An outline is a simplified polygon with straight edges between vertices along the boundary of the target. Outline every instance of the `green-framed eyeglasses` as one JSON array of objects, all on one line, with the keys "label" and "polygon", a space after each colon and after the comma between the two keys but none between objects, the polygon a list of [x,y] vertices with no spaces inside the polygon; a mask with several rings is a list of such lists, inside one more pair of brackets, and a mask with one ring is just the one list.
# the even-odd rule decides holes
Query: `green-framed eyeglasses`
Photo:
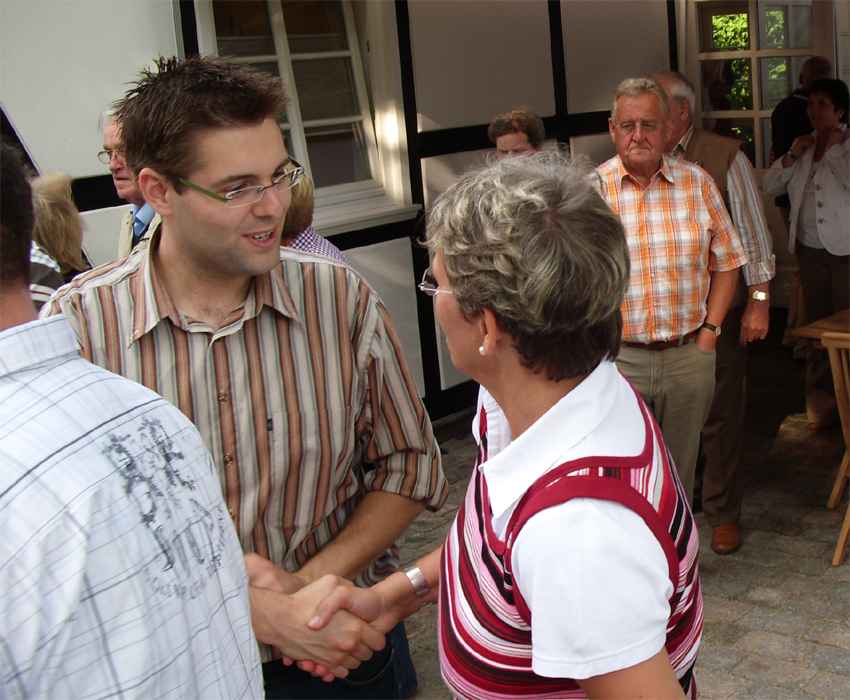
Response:
[{"label": "green-framed eyeglasses", "polygon": [[237,189],[221,195],[206,189],[183,178],[177,178],[180,183],[225,204],[228,209],[250,205],[259,201],[267,189],[272,188],[279,194],[297,185],[303,177],[304,168],[290,158],[290,163],[293,167],[274,179],[269,186],[254,186]]}]

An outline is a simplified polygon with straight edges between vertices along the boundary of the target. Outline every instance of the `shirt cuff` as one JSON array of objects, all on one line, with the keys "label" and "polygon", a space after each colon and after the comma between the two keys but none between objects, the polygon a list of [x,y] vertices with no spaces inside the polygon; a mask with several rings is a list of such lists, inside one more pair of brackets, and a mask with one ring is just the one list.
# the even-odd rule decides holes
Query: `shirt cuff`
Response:
[{"label": "shirt cuff", "polygon": [[772,255],[768,261],[749,263],[742,268],[742,272],[747,287],[768,282],[775,277],[776,272],[775,263],[775,256]]}]

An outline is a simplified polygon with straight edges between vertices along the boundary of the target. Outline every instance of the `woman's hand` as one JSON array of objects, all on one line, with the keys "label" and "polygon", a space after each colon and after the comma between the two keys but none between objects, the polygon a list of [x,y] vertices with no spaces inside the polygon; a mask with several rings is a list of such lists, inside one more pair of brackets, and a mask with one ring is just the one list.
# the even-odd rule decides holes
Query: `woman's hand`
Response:
[{"label": "woman's hand", "polygon": [[806,134],[795,139],[790,150],[797,158],[801,157],[804,152],[815,145],[815,137],[810,134]]}]

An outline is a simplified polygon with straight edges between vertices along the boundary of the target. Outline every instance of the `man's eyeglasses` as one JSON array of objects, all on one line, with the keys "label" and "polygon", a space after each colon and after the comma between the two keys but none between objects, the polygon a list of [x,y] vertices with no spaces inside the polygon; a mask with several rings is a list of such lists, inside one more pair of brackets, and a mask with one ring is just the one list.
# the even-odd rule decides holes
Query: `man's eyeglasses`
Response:
[{"label": "man's eyeglasses", "polygon": [[419,289],[426,294],[433,297],[439,293],[453,294],[451,290],[442,290],[437,288],[437,283],[432,273],[430,268],[428,268],[423,275],[422,281],[418,286]]},{"label": "man's eyeglasses", "polygon": [[295,166],[274,179],[269,186],[254,186],[242,188],[228,192],[222,195],[213,192],[182,178],[177,178],[180,183],[225,204],[229,208],[243,207],[257,202],[261,199],[267,189],[273,188],[275,192],[282,193],[294,187],[301,181],[305,169],[290,158],[290,164]]},{"label": "man's eyeglasses", "polygon": [[624,135],[630,136],[635,134],[639,128],[644,135],[651,135],[656,133],[662,125],[653,121],[649,121],[647,122],[641,122],[637,123],[633,122],[624,122],[616,126]]},{"label": "man's eyeglasses", "polygon": [[116,149],[112,150],[104,150],[98,153],[97,157],[100,162],[106,165],[109,165],[113,157],[119,158],[123,158],[123,151]]}]

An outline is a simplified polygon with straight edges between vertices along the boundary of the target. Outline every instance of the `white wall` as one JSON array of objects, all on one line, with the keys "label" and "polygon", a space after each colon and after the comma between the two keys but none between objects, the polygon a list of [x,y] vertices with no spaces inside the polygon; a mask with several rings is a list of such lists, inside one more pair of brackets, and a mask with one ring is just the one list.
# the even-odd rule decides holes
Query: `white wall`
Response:
[{"label": "white wall", "polygon": [[[42,173],[62,170],[74,178],[110,174],[95,156],[103,148],[97,120],[101,112],[122,96],[141,69],[159,55],[171,56],[177,53],[176,31],[172,3],[166,0],[38,0],[1,0],[0,5],[0,103],[37,168]],[[122,208],[83,214],[88,228],[84,236],[84,248],[95,265],[115,258]]]},{"label": "white wall", "polygon": [[420,396],[425,394],[416,300],[417,288],[411,285],[414,276],[410,243],[407,238],[344,251],[352,263],[352,267],[364,277],[378,294],[385,305],[396,329]]},{"label": "white wall", "polygon": [[89,0],[1,0],[0,5],[0,102],[40,172],[63,170],[75,178],[109,173],[95,157],[103,145],[97,125],[99,113],[123,94],[140,69],[159,54],[174,55],[177,49],[172,3],[160,0],[131,0],[116,2],[100,2]]},{"label": "white wall", "polygon": [[574,113],[605,110],[610,111],[613,92],[623,79],[669,69],[669,45],[666,0],[615,0],[575,1],[561,2],[562,23],[565,46],[569,112]]},{"label": "white wall", "polygon": [[446,1],[412,0],[409,5],[412,50],[420,131],[466,126],[490,122],[498,113],[523,104],[543,116],[552,116],[555,111],[547,3],[543,0],[498,1],[484,0],[458,0]]}]

